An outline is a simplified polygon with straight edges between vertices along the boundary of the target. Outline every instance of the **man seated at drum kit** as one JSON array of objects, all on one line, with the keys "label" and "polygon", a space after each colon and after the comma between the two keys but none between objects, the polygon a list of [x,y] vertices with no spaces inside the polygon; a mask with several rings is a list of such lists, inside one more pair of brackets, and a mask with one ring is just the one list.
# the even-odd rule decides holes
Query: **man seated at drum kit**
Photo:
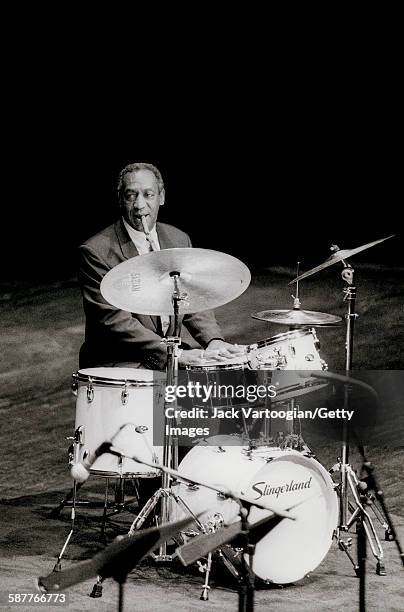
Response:
[{"label": "man seated at drum kit", "polygon": [[[154,165],[139,162],[127,165],[120,172],[117,185],[117,198],[121,215],[116,222],[89,239],[79,247],[79,282],[82,292],[85,317],[85,341],[80,350],[76,418],[76,461],[93,455],[95,449],[106,440],[111,439],[126,422],[136,420],[135,425],[142,427],[142,436],[129,430],[119,438],[127,448],[145,450],[148,458],[163,459],[155,454],[153,442],[153,371],[165,371],[167,364],[167,345],[163,339],[174,335],[174,317],[167,313],[160,316],[141,314],[118,307],[106,300],[102,292],[102,281],[111,269],[119,270],[123,263],[154,252],[177,249],[189,253],[191,245],[190,237],[178,228],[157,221],[160,207],[165,203],[165,190],[161,173]],[[218,363],[244,355],[246,348],[226,342],[214,314],[202,296],[201,311],[180,315],[179,321],[202,348],[191,348],[183,342],[177,350],[178,366],[183,367],[191,364]],[[142,478],[139,489],[147,498],[154,485],[150,488],[144,478],[157,476],[158,472],[129,459],[120,460],[107,452],[94,462],[91,472],[106,477]],[[153,289],[143,285],[141,292],[151,310],[158,297]],[[145,272],[145,285],[155,272],[155,258]],[[123,382],[126,388],[121,398],[120,386]],[[169,286],[164,288],[171,301],[171,291]],[[139,281],[134,274],[130,274],[135,283]],[[208,261],[208,279],[212,272]]]},{"label": "man seated at drum kit", "polygon": [[[103,278],[108,271],[124,261],[149,252],[178,247],[191,247],[191,241],[187,234],[170,225],[157,222],[158,213],[165,200],[165,192],[162,176],[156,167],[147,163],[131,163],[121,170],[118,181],[118,199],[121,215],[117,221],[85,242],[80,248],[79,277],[86,319],[85,341],[80,351],[80,368],[90,368],[104,366],[144,368],[155,370],[164,370],[167,358],[167,350],[161,338],[172,333],[172,317],[166,316],[161,317],[142,315],[121,310],[108,303],[101,294],[100,285]],[[184,316],[182,323],[204,350],[194,349],[179,351],[178,361],[180,365],[204,363],[206,359],[221,361],[243,352],[243,348],[225,342],[220,328],[212,311],[205,311]],[[149,301],[153,303],[153,294]]]},{"label": "man seated at drum kit", "polygon": [[[85,341],[80,352],[80,369],[76,376],[77,397],[76,416],[76,464],[104,477],[143,478],[155,477],[161,474],[160,466],[170,467],[171,438],[164,437],[164,450],[153,445],[153,399],[154,371],[167,371],[166,385],[173,381],[176,361],[194,375],[200,373],[212,382],[218,372],[234,369],[256,376],[259,371],[278,387],[277,401],[293,411],[296,400],[325,384],[302,379],[298,371],[320,371],[328,367],[320,357],[315,327],[336,324],[342,319],[330,314],[301,310],[297,287],[293,309],[264,311],[252,315],[255,319],[289,326],[289,331],[242,348],[226,342],[211,309],[236,299],[247,287],[251,279],[248,267],[227,254],[191,248],[189,236],[173,226],[157,222],[159,207],[164,204],[164,185],[159,170],[150,164],[134,163],[125,167],[119,175],[118,198],[122,216],[116,222],[81,245],[79,277],[86,318]],[[300,520],[293,525],[285,521],[277,532],[260,540],[255,557],[255,573],[264,580],[285,584],[302,578],[319,564],[328,551],[338,523],[338,501],[331,476],[312,454],[294,444],[294,427],[288,431],[292,444],[272,444],[271,431],[265,430],[257,446],[250,442],[251,431],[246,428],[236,448],[215,436],[194,445],[179,465],[173,462],[174,470],[202,483],[221,478],[224,488],[253,500],[275,496],[282,509],[295,508]],[[208,525],[213,515],[232,520],[239,509],[228,496],[209,495],[206,489],[179,484],[177,491],[187,510],[199,515],[205,512]],[[109,438],[117,448],[124,448],[114,438],[129,424],[125,440],[134,452],[98,455],[98,451]],[[320,266],[298,277],[296,281],[380,242],[376,241],[353,250],[336,252]],[[203,349],[172,346],[174,339],[180,342],[180,322]],[[130,532],[141,527],[155,504],[149,500],[132,525]],[[163,477],[161,521],[169,519],[167,496],[172,485],[165,486]],[[377,549],[371,550],[379,562],[383,551],[376,538]],[[268,555],[267,547],[281,555],[281,564],[276,554]],[[177,326],[171,312],[179,315]],[[287,370],[288,378],[277,378]]]}]

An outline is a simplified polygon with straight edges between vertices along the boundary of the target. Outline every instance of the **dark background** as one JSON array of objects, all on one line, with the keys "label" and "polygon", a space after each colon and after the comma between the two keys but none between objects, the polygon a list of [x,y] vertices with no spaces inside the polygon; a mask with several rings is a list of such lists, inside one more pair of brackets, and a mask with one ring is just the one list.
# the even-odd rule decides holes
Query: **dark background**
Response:
[{"label": "dark background", "polygon": [[[115,184],[119,169],[130,161],[148,161],[158,166],[166,180],[166,205],[160,210],[160,220],[176,225],[190,234],[195,246],[227,252],[239,257],[253,268],[263,268],[276,264],[291,266],[300,258],[303,269],[321,262],[327,257],[330,244],[335,242],[342,248],[352,248],[400,231],[399,209],[398,162],[392,152],[383,152],[376,146],[365,152],[364,148],[333,146],[331,133],[311,148],[302,143],[285,150],[259,150],[260,142],[232,147],[231,141],[198,147],[198,135],[187,141],[154,142],[152,146],[125,139],[121,134],[100,143],[98,135],[70,133],[57,129],[55,134],[37,133],[34,138],[47,146],[39,152],[32,142],[15,152],[13,165],[6,180],[10,190],[5,205],[8,210],[1,235],[6,278],[55,278],[75,273],[75,252],[78,244],[112,222],[116,216]],[[402,265],[404,261],[399,236],[357,256],[356,261]]]},{"label": "dark background", "polygon": [[[392,65],[377,59],[363,63],[360,56],[340,66],[340,58],[326,65],[292,56],[286,71],[274,64],[255,81],[255,65],[244,66],[244,72],[228,75],[223,64],[217,67],[216,81],[194,75],[192,81],[171,79],[169,86],[163,80],[164,67],[156,75],[154,66],[144,60],[143,71],[130,62],[122,66],[124,75],[114,71],[118,66],[66,56],[63,65],[50,66],[50,48],[43,50],[47,66],[36,57],[25,56],[23,70],[14,69],[3,100],[2,133],[3,160],[1,249],[4,279],[53,279],[76,274],[76,249],[80,243],[116,219],[115,184],[119,168],[132,161],[148,161],[158,166],[166,182],[166,203],[159,218],[189,232],[194,245],[235,254],[254,270],[276,265],[294,266],[298,258],[304,270],[325,260],[334,241],[342,248],[352,248],[400,231],[402,198],[400,148],[402,139],[400,88]],[[400,235],[357,256],[355,261],[404,265]]]}]

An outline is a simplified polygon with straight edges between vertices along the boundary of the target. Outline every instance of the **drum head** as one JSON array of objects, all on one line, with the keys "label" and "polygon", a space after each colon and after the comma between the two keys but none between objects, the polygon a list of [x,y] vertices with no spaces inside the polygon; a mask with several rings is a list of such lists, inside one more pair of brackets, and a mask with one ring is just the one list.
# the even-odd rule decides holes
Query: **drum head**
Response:
[{"label": "drum head", "polygon": [[101,367],[97,368],[92,368],[80,369],[78,372],[78,378],[82,380],[87,380],[90,378],[101,382],[104,380],[116,381],[124,383],[125,380],[132,381],[152,382],[154,373],[153,370],[124,367],[125,368],[113,367]]},{"label": "drum head", "polygon": [[249,350],[252,350],[258,347],[259,348],[272,345],[273,344],[277,344],[303,337],[307,335],[313,335],[312,328],[308,329],[301,329],[293,330],[275,335],[268,338],[262,340],[254,344],[250,345]]},{"label": "drum head", "polygon": [[240,355],[230,358],[229,358],[224,361],[218,361],[206,359],[203,364],[193,365],[187,365],[186,369],[190,371],[203,372],[220,371],[245,369],[247,366],[247,354],[245,355]]},{"label": "drum head", "polygon": [[[260,469],[254,476],[247,487],[243,492],[254,501],[262,501],[275,509],[290,510],[297,520],[284,519],[257,543],[253,564],[254,573],[262,579],[279,584],[291,583],[301,579],[320,564],[326,555],[331,545],[334,530],[337,526],[338,512],[337,499],[330,476],[317,461],[296,453],[280,456]],[[251,524],[267,516],[268,512],[252,507],[249,517]]]}]

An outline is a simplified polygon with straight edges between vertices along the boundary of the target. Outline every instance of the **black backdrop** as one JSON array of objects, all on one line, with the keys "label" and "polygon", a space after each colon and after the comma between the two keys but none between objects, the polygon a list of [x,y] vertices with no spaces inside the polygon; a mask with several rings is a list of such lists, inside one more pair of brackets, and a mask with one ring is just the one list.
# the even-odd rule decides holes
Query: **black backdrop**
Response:
[{"label": "black backdrop", "polygon": [[76,270],[75,256],[78,244],[114,220],[116,215],[115,184],[118,170],[130,161],[148,161],[159,166],[166,182],[166,205],[161,210],[160,219],[178,226],[190,234],[195,246],[215,249],[233,254],[256,270],[275,264],[294,266],[297,259],[301,259],[303,269],[321,262],[327,257],[330,244],[334,241],[343,248],[352,248],[395,232],[397,237],[357,256],[357,261],[403,265],[398,208],[401,203],[400,167],[395,148],[391,146],[389,126],[377,133],[364,124],[344,123],[342,119],[320,117],[314,124],[297,117],[277,124],[276,117],[258,129],[257,124],[239,126],[228,121],[205,130],[195,117],[179,129],[175,123],[163,129],[147,120],[134,122],[123,128],[119,119],[112,127],[96,115],[58,115],[46,109],[20,118],[14,123],[6,154],[6,171],[3,181],[3,221],[1,236],[3,279],[51,279],[74,275]]}]

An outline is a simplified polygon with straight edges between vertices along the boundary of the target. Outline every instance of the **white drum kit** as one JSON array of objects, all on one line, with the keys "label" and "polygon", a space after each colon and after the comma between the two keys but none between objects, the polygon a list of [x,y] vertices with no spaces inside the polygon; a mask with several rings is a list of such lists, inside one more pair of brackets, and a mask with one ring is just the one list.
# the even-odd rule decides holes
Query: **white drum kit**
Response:
[{"label": "white drum kit", "polygon": [[[349,467],[346,449],[342,460],[339,496],[329,472],[319,463],[306,445],[275,445],[267,430],[259,446],[243,439],[235,446],[233,437],[215,436],[201,439],[189,450],[178,465],[178,450],[175,439],[166,434],[163,446],[153,446],[153,407],[158,386],[162,415],[164,410],[164,386],[178,381],[178,346],[180,342],[180,315],[220,306],[234,299],[247,289],[251,276],[246,266],[231,256],[213,251],[191,249],[169,249],[136,257],[117,266],[104,277],[101,287],[104,298],[116,307],[140,314],[174,315],[175,331],[172,337],[164,339],[168,352],[167,372],[163,380],[150,370],[127,368],[96,368],[80,370],[72,376],[76,399],[75,442],[71,465],[85,465],[89,473],[99,476],[119,478],[152,478],[163,475],[162,485],[133,523],[130,533],[140,528],[149,513],[161,502],[159,520],[164,523],[191,515],[198,527],[193,535],[198,537],[239,520],[241,499],[249,500],[248,523],[253,524],[263,517],[291,510],[295,520],[284,520],[270,530],[256,543],[253,567],[254,575],[267,582],[286,584],[300,580],[317,568],[327,554],[333,538],[348,522],[346,514]],[[223,372],[234,371],[242,376],[246,372],[263,371],[278,388],[276,402],[294,403],[295,399],[325,385],[324,380],[316,379],[315,372],[328,369],[321,356],[315,328],[337,325],[342,319],[331,314],[302,310],[298,294],[291,310],[269,310],[252,314],[255,319],[288,326],[289,330],[247,346],[244,354],[223,362],[211,361],[187,367],[187,377],[204,376],[210,383]],[[297,277],[296,282],[338,261],[343,263],[348,295],[347,338],[347,370],[351,368],[354,312],[353,270],[345,260],[359,251],[376,244],[382,240],[348,251],[334,250],[333,255],[321,265]],[[175,555],[168,555],[165,543],[154,558],[170,562]],[[260,498],[274,500],[270,511],[258,506]],[[210,551],[203,599],[207,599],[211,555]],[[110,452],[97,453],[104,441],[110,441]],[[381,564],[382,551],[376,540],[376,557]],[[303,380],[298,373],[303,370],[314,374]],[[280,374],[287,371],[286,386]],[[185,543],[193,538],[183,535]]]}]

